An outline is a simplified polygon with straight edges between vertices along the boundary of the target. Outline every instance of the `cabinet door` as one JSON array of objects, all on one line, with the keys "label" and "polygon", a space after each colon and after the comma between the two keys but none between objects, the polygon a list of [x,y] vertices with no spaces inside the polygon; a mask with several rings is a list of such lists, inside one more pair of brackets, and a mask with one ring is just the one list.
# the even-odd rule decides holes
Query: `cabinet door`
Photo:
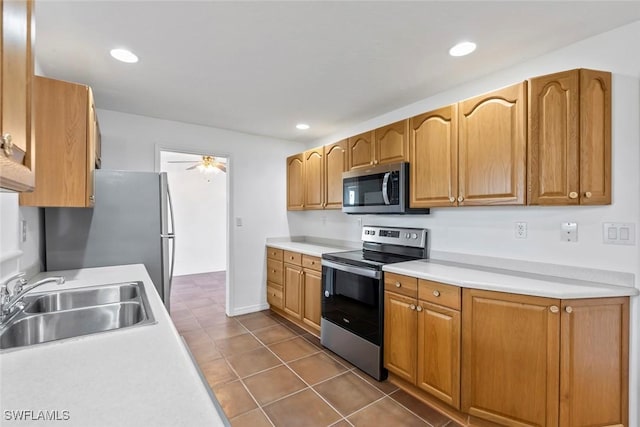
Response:
[{"label": "cabinet door", "polygon": [[414,384],[416,380],[417,336],[417,322],[416,299],[403,296],[391,292],[385,291],[384,326],[384,367],[398,376]]},{"label": "cabinet door", "polygon": [[408,120],[404,120],[376,129],[375,132],[375,154],[374,163],[384,164],[408,161],[409,157],[409,137]]},{"label": "cabinet door", "polygon": [[579,76],[578,69],[531,79],[529,83],[529,117],[528,132],[529,136],[528,151],[528,205],[570,205],[579,203],[578,193],[579,189]]},{"label": "cabinet door", "polygon": [[304,209],[323,209],[324,205],[324,147],[320,147],[304,152],[304,190],[305,194]]},{"label": "cabinet door", "polygon": [[284,311],[289,314],[298,319],[301,319],[302,309],[302,288],[303,272],[301,267],[284,263],[284,278],[285,282],[284,287]]},{"label": "cabinet door", "polygon": [[366,168],[374,165],[375,150],[374,149],[374,131],[370,131],[353,137],[348,138],[348,154],[349,170],[361,168]]},{"label": "cabinet door", "polygon": [[304,307],[302,321],[319,331],[320,329],[321,307],[322,277],[321,272],[309,269],[304,269],[304,278],[303,293]]},{"label": "cabinet door", "polygon": [[526,81],[500,90],[464,101],[459,103],[459,190],[458,201],[460,205],[506,205],[525,204],[526,142]]},{"label": "cabinet door", "polygon": [[434,304],[420,301],[418,315],[417,386],[453,407],[459,410],[460,406],[460,312]]},{"label": "cabinet door", "polygon": [[34,192],[20,194],[20,205],[47,207],[87,207],[92,190],[89,178],[91,166],[88,164],[90,156],[89,141],[89,120],[89,88],[83,85],[36,76],[34,82],[36,124],[35,135],[38,142],[38,156],[40,160],[37,164],[36,173],[36,188]]},{"label": "cabinet door", "polygon": [[560,425],[574,427],[628,425],[628,366],[629,298],[618,298],[589,299],[581,300],[566,300],[562,302],[560,393]]},{"label": "cabinet door", "polygon": [[611,73],[591,70],[581,69],[580,75],[580,203],[587,205],[611,204]]},{"label": "cabinet door", "polygon": [[560,342],[559,331],[560,327],[559,300],[469,289],[463,289],[462,364],[462,412],[503,425],[554,427],[558,425],[559,349]]},{"label": "cabinet door", "polygon": [[342,209],[343,192],[342,173],[346,171],[348,167],[347,157],[347,152],[348,144],[347,139],[325,147],[325,209]]},{"label": "cabinet door", "polygon": [[0,187],[17,191],[31,191],[35,185],[35,141],[33,128],[35,121],[32,105],[32,83],[34,67],[34,36],[35,32],[33,11],[34,3],[30,0],[25,1],[6,1],[0,2],[2,21],[0,25],[1,36],[0,105],[0,120],[2,141],[0,155]]},{"label": "cabinet door", "polygon": [[456,104],[417,116],[410,119],[410,181],[410,206],[419,208],[439,206],[452,206],[457,204],[458,188],[458,139],[457,106]]},{"label": "cabinet door", "polygon": [[99,130],[97,121],[97,117],[93,95],[91,88],[88,88],[88,127],[87,158],[86,162],[87,166],[87,175],[86,198],[85,202],[87,206],[93,206],[95,203],[95,187],[94,174],[97,162],[97,146],[99,138]]},{"label": "cabinet door", "polygon": [[304,210],[304,154],[296,154],[298,155],[291,156],[287,158],[287,210]]}]

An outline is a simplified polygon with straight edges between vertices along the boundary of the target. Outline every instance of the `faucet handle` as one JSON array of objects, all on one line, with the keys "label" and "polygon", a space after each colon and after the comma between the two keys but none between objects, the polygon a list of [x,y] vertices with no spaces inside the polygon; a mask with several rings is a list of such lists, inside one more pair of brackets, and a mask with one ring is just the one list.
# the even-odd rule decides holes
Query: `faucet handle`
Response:
[{"label": "faucet handle", "polygon": [[0,294],[4,296],[9,295],[9,292],[10,293],[8,288],[11,283],[17,280],[21,280],[17,286],[22,286],[27,282],[24,278],[25,274],[24,272],[20,272],[16,274],[5,280],[2,284],[0,288]]}]

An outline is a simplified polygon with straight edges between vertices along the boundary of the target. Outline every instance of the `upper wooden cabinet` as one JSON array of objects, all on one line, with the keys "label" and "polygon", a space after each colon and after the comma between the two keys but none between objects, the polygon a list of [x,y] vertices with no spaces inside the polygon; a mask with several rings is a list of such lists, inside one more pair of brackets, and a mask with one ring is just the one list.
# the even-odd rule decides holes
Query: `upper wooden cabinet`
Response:
[{"label": "upper wooden cabinet", "polygon": [[457,204],[458,188],[458,141],[457,104],[443,108],[414,117],[410,119],[410,157],[411,161],[410,172],[410,207],[415,208],[445,206],[452,206]]},{"label": "upper wooden cabinet", "polygon": [[529,136],[528,157],[528,203],[534,205],[594,205],[611,203],[611,73],[582,69],[577,69],[530,79],[529,85]]},{"label": "upper wooden cabinet", "polygon": [[359,135],[348,138],[348,154],[349,170],[369,167],[374,165],[375,154],[374,141],[375,136],[373,130]]},{"label": "upper wooden cabinet", "polygon": [[34,80],[35,110],[37,117],[35,132],[38,143],[38,155],[40,160],[36,166],[36,190],[31,193],[20,194],[20,204],[28,206],[71,207],[92,207],[95,199],[94,193],[93,176],[96,163],[97,124],[91,90],[88,86],[35,76]]},{"label": "upper wooden cabinet", "polygon": [[459,192],[457,200],[459,205],[512,205],[525,203],[526,165],[526,81],[506,88],[460,102],[459,107]]},{"label": "upper wooden cabinet", "polygon": [[22,1],[0,1],[2,13],[1,31],[0,84],[1,89],[0,112],[1,127],[0,132],[0,187],[16,191],[31,191],[35,185],[35,150],[33,98],[34,42],[35,29],[34,22],[34,4],[32,0]]},{"label": "upper wooden cabinet", "polygon": [[303,210],[304,208],[305,189],[304,182],[304,153],[300,153],[287,158],[286,162],[287,170],[287,210]]},{"label": "upper wooden cabinet", "polygon": [[402,162],[409,160],[409,120],[404,120],[390,124],[375,130],[374,137],[375,142],[374,146],[375,150],[374,164],[382,164]]},{"label": "upper wooden cabinet", "polygon": [[346,139],[332,144],[324,146],[325,154],[325,209],[341,209],[343,198],[343,192],[342,173],[346,171],[348,167],[347,154],[348,143]]},{"label": "upper wooden cabinet", "polygon": [[323,209],[325,204],[325,195],[324,191],[325,181],[324,177],[325,171],[325,151],[323,146],[304,152],[304,208],[308,210],[311,209]]}]

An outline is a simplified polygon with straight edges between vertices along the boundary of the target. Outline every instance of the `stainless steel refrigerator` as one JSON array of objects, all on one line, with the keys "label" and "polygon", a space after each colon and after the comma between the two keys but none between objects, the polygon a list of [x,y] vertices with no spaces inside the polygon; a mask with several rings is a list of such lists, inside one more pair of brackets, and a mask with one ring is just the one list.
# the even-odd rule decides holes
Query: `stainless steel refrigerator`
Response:
[{"label": "stainless steel refrigerator", "polygon": [[166,173],[121,171],[113,170],[95,170],[95,204],[93,208],[45,208],[45,239],[46,257],[45,262],[47,271],[143,263],[167,309],[169,305],[175,253],[175,241],[173,213]]}]

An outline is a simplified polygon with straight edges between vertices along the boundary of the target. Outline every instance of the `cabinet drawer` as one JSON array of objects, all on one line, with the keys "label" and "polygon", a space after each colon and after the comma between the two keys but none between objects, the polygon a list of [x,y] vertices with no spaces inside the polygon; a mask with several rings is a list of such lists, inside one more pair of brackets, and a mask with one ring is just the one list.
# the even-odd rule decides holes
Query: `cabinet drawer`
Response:
[{"label": "cabinet drawer", "polygon": [[302,255],[300,253],[288,251],[284,250],[284,262],[291,264],[300,265],[301,265],[301,259]]},{"label": "cabinet drawer", "polygon": [[460,310],[461,306],[461,290],[459,287],[421,279],[418,282],[418,299],[451,308],[455,310]]},{"label": "cabinet drawer", "polygon": [[386,290],[411,297],[416,298],[417,296],[417,278],[391,273],[386,272],[384,275],[385,289]]},{"label": "cabinet drawer", "polygon": [[267,302],[272,306],[282,309],[283,307],[283,287],[280,285],[271,282],[267,282]]},{"label": "cabinet drawer", "polygon": [[283,284],[283,262],[270,259],[267,259],[267,281],[275,283],[281,285]]},{"label": "cabinet drawer", "polygon": [[267,247],[267,258],[279,261],[283,261],[283,250],[270,247]]},{"label": "cabinet drawer", "polygon": [[321,260],[320,258],[307,255],[302,255],[302,266],[305,268],[321,271]]}]

